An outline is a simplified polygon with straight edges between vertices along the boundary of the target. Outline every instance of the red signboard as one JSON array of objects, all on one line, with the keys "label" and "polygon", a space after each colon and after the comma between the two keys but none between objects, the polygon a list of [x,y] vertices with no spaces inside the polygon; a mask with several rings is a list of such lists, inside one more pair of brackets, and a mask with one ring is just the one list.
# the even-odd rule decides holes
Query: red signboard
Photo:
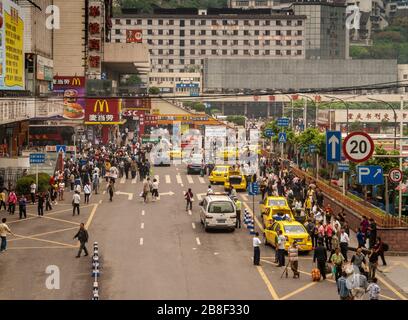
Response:
[{"label": "red signboard", "polygon": [[149,98],[124,98],[122,102],[122,108],[125,109],[129,110],[136,109],[151,109],[151,99]]},{"label": "red signboard", "polygon": [[121,99],[86,99],[85,118],[85,124],[120,124],[121,103]]},{"label": "red signboard", "polygon": [[142,30],[126,30],[126,42],[129,43],[142,43]]}]

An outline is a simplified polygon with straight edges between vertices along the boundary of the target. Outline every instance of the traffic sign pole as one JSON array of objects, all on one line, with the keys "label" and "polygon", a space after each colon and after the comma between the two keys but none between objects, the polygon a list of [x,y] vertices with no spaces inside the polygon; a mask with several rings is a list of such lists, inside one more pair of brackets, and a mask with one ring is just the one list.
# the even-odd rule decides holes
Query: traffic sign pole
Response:
[{"label": "traffic sign pole", "polygon": [[343,184],[342,188],[343,190],[343,195],[346,195],[346,173],[344,170],[342,174]]},{"label": "traffic sign pole", "polygon": [[386,174],[384,174],[385,178],[385,210],[388,214],[389,210],[389,203],[388,186],[388,175]]},{"label": "traffic sign pole", "polygon": [[38,184],[38,164],[36,164],[36,185],[39,191]]}]

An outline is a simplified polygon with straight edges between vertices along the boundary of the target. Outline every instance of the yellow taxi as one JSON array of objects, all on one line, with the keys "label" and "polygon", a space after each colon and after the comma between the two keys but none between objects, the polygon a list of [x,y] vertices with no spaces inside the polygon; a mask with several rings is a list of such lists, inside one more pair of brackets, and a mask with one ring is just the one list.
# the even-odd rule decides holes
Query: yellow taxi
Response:
[{"label": "yellow taxi", "polygon": [[266,245],[270,244],[276,248],[277,246],[277,238],[279,230],[282,230],[282,235],[284,235],[286,239],[285,246],[285,250],[288,250],[289,246],[295,241],[297,242],[299,251],[310,252],[313,248],[311,238],[308,233],[305,227],[300,223],[296,221],[289,221],[284,220],[280,221],[276,221],[268,227],[264,229],[264,240]]},{"label": "yellow taxi", "polygon": [[224,187],[225,191],[226,191],[230,190],[231,186],[236,190],[245,191],[246,191],[247,187],[247,184],[245,176],[243,175],[239,169],[238,170],[234,170],[230,168],[227,179],[224,183]]},{"label": "yellow taxi", "polygon": [[273,217],[281,212],[283,215],[288,215],[293,221],[294,219],[291,208],[289,206],[287,201],[285,197],[267,196],[260,204],[260,210],[262,217],[264,226],[267,227],[271,225],[274,219]]},{"label": "yellow taxi", "polygon": [[185,152],[180,148],[175,148],[169,151],[168,152],[170,159],[181,159],[185,157]]},{"label": "yellow taxi", "polygon": [[228,165],[216,165],[212,171],[209,177],[210,184],[211,183],[224,183],[227,181],[228,177],[229,170],[230,166]]}]

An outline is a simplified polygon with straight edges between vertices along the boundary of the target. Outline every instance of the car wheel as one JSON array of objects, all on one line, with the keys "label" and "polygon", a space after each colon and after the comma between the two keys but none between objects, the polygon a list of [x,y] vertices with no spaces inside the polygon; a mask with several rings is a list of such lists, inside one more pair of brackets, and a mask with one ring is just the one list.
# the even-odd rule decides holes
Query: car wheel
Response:
[{"label": "car wheel", "polygon": [[204,228],[205,232],[208,232],[208,228],[206,224],[205,223]]}]

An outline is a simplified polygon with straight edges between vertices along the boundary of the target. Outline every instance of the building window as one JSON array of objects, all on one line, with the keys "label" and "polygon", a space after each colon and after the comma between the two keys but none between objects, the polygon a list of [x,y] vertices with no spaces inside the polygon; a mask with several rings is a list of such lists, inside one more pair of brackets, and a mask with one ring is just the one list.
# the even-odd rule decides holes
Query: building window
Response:
[{"label": "building window", "polygon": [[170,49],[169,52],[170,55],[173,55],[174,53],[174,49]]},{"label": "building window", "polygon": [[222,43],[222,45],[227,45],[228,41],[227,43],[227,40],[223,40]]},{"label": "building window", "polygon": [[115,41],[116,43],[120,43],[120,39],[116,39]]},{"label": "building window", "polygon": [[168,30],[168,34],[170,35],[174,35],[174,30],[172,29],[170,30]]},{"label": "building window", "polygon": [[254,42],[255,43],[253,44],[258,46],[259,44],[259,40],[255,40]]},{"label": "building window", "polygon": [[270,55],[270,50],[265,50],[264,54],[265,52],[265,55]]},{"label": "building window", "polygon": [[276,33],[277,36],[281,36],[281,31],[279,30],[277,30]]},{"label": "building window", "polygon": [[291,45],[291,40],[287,40],[286,43],[287,46],[291,46],[292,44]]},{"label": "building window", "polygon": [[223,20],[222,23],[222,25],[226,26],[227,24],[228,26],[228,21],[227,20]]},{"label": "building window", "polygon": [[163,30],[161,29],[158,30],[158,35],[163,35]]},{"label": "building window", "polygon": [[291,36],[292,35],[291,30],[287,30],[286,34],[289,36]]},{"label": "building window", "polygon": [[236,50],[233,50],[233,54],[236,55],[238,55],[238,50],[234,49]]},{"label": "building window", "polygon": [[281,40],[276,40],[276,45],[282,45]]},{"label": "building window", "polygon": [[190,35],[195,35],[195,30],[190,30]]},{"label": "building window", "polygon": [[168,24],[169,22],[169,25],[174,25],[174,20],[169,20]]},{"label": "building window", "polygon": [[184,50],[180,50],[180,54],[178,55],[183,56],[185,55],[185,54]]},{"label": "building window", "polygon": [[302,20],[298,20],[297,23],[298,26],[302,26],[303,22]]},{"label": "building window", "polygon": [[191,65],[195,65],[195,59],[191,59],[190,62]]},{"label": "building window", "polygon": [[291,56],[291,50],[286,50],[286,54],[287,56]]},{"label": "building window", "polygon": [[153,45],[153,40],[152,39],[148,39],[147,43],[151,45]]},{"label": "building window", "polygon": [[244,24],[245,26],[249,26],[249,20],[244,20]]},{"label": "building window", "polygon": [[147,32],[148,35],[153,35],[153,31],[150,29],[148,29]]},{"label": "building window", "polygon": [[163,40],[158,40],[158,45],[163,45]]},{"label": "building window", "polygon": [[249,36],[250,34],[249,35],[249,30],[244,30],[244,34],[245,36]]},{"label": "building window", "polygon": [[180,40],[180,46],[185,46],[185,41],[184,40]]},{"label": "building window", "polygon": [[158,25],[163,25],[163,20],[158,20]]},{"label": "building window", "polygon": [[121,34],[121,30],[120,29],[116,29],[115,32],[116,36],[117,35]]},{"label": "building window", "polygon": [[301,46],[302,44],[302,40],[297,40],[296,45]]},{"label": "building window", "polygon": [[199,24],[203,25],[201,26],[206,25],[206,20],[201,20],[201,23]]},{"label": "building window", "polygon": [[180,30],[180,36],[184,37],[185,35],[185,30]]},{"label": "building window", "polygon": [[276,24],[277,26],[281,26],[282,25],[281,20],[276,20]]},{"label": "building window", "polygon": [[292,21],[291,20],[287,20],[287,26],[291,26],[292,25]]},{"label": "building window", "polygon": [[206,35],[206,30],[201,30],[200,35]]},{"label": "building window", "polygon": [[195,50],[193,49],[190,50],[190,55],[195,55]]},{"label": "building window", "polygon": [[259,36],[259,30],[255,30],[254,35]]},{"label": "building window", "polygon": [[142,25],[142,19],[138,19],[137,22],[138,25]]},{"label": "building window", "polygon": [[131,24],[131,20],[130,19],[126,19],[126,25],[130,25]]},{"label": "building window", "polygon": [[234,30],[233,33],[233,35],[238,36],[238,30]]},{"label": "building window", "polygon": [[296,54],[298,55],[302,55],[302,50],[297,50]]},{"label": "building window", "polygon": [[244,50],[244,55],[249,55],[249,50]]},{"label": "building window", "polygon": [[115,19],[115,24],[121,24],[121,20],[119,19]]},{"label": "building window", "polygon": [[265,33],[265,35],[269,36],[270,35],[270,31],[268,30],[266,30]]},{"label": "building window", "polygon": [[163,59],[158,59],[158,64],[161,64],[159,65],[163,64]]},{"label": "building window", "polygon": [[169,40],[169,45],[174,45],[174,40]]},{"label": "building window", "polygon": [[204,49],[202,49],[201,52],[202,55],[205,55],[206,54],[206,50]]},{"label": "building window", "polygon": [[270,40],[265,40],[265,45],[270,45]]},{"label": "building window", "polygon": [[276,50],[276,55],[281,55],[281,51],[280,50]]},{"label": "building window", "polygon": [[200,44],[201,42],[201,45],[206,45],[206,40],[201,40]]},{"label": "building window", "polygon": [[162,55],[163,53],[163,49],[159,49],[158,52],[159,55]]},{"label": "building window", "polygon": [[211,25],[214,25],[212,26],[217,25],[217,21],[216,20],[212,20],[211,23]]},{"label": "building window", "polygon": [[218,54],[217,53],[217,50],[211,50],[211,54],[214,55]]},{"label": "building window", "polygon": [[297,33],[298,36],[302,36],[302,30],[298,30]]},{"label": "building window", "polygon": [[180,20],[180,26],[183,27],[185,26],[185,20]]},{"label": "building window", "polygon": [[259,26],[259,20],[255,20],[255,21],[254,25],[257,26]]},{"label": "building window", "polygon": [[212,40],[211,44],[213,45],[217,45],[217,40]]},{"label": "building window", "polygon": [[190,25],[194,26],[195,24],[195,20],[190,20]]},{"label": "building window", "polygon": [[257,55],[259,55],[259,50],[254,50],[254,54]]},{"label": "building window", "polygon": [[270,21],[268,20],[266,20],[265,23],[266,26],[270,26]]},{"label": "building window", "polygon": [[227,55],[227,53],[228,55],[227,50],[222,50],[222,55]]},{"label": "building window", "polygon": [[173,59],[169,59],[169,64],[174,64],[174,60]]},{"label": "building window", "polygon": [[248,45],[249,47],[249,40],[244,40],[244,45]]},{"label": "building window", "polygon": [[183,65],[184,65],[185,61],[184,59],[180,59],[180,64]]},{"label": "building window", "polygon": [[190,45],[195,45],[195,40],[190,40]]},{"label": "building window", "polygon": [[216,30],[212,30],[212,35],[215,36],[217,35],[217,31]]},{"label": "building window", "polygon": [[148,22],[147,23],[148,25],[152,25],[152,20],[150,19],[146,21]]},{"label": "building window", "polygon": [[233,45],[238,45],[238,40],[233,40]]}]

